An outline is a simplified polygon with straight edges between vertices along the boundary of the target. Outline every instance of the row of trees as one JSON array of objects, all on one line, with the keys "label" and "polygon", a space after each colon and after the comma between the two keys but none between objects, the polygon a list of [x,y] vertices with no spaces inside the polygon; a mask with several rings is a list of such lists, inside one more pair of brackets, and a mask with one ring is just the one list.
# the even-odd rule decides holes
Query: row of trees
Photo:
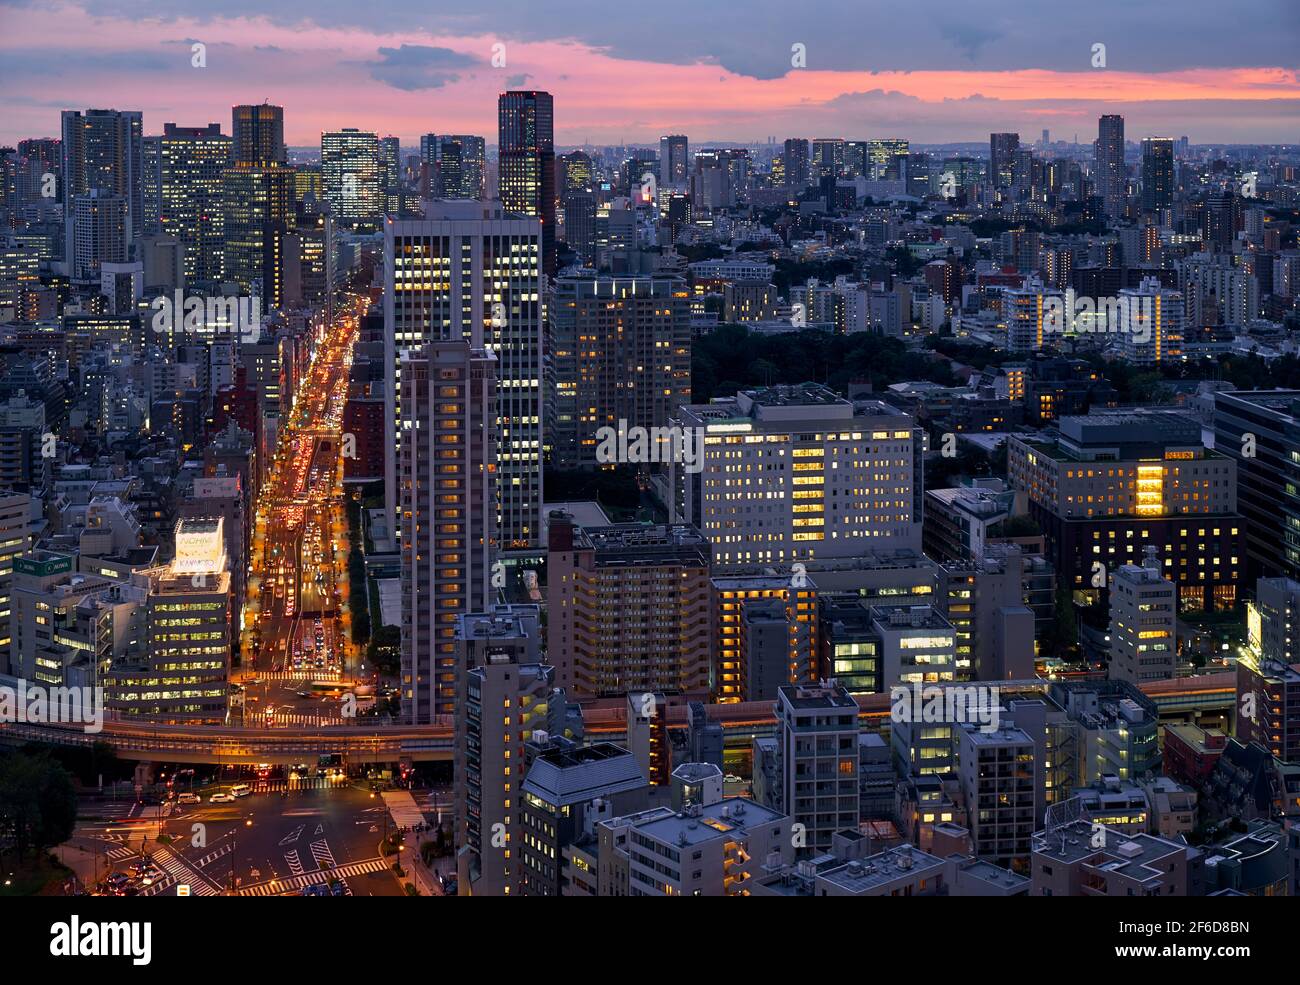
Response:
[{"label": "row of trees", "polygon": [[935,359],[931,353],[907,348],[901,340],[870,333],[836,334],[818,330],[809,330],[771,335],[752,333],[743,325],[723,325],[695,342],[692,355],[692,399],[703,403],[716,396],[730,396],[742,389],[779,384],[794,384],[811,381],[823,383],[840,392],[845,392],[850,382],[867,381],[876,389],[908,379],[923,379],[949,386],[956,383],[947,361]]}]

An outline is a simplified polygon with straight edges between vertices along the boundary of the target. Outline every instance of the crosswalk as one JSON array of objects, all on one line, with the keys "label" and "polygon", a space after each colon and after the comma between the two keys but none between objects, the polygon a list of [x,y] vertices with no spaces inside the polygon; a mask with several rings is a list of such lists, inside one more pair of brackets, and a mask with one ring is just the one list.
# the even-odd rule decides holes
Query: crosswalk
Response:
[{"label": "crosswalk", "polygon": [[318,868],[334,868],[335,861],[327,842],[323,839],[311,843],[310,848],[313,857],[316,862]]},{"label": "crosswalk", "polygon": [[341,781],[332,780],[327,777],[310,777],[302,779],[285,780],[281,779],[257,781],[251,786],[255,793],[266,793],[282,791],[321,790],[337,789],[347,785]]},{"label": "crosswalk", "polygon": [[194,864],[196,868],[203,869],[208,865],[233,851],[233,846],[230,844],[225,844],[196,861]]},{"label": "crosswalk", "polygon": [[350,863],[334,868],[329,871],[315,871],[262,883],[244,888],[239,891],[239,895],[258,896],[279,895],[301,889],[309,885],[320,883],[328,883],[334,879],[345,879],[368,873],[382,871],[389,867],[390,861],[377,857],[372,859]]},{"label": "crosswalk", "polygon": [[293,876],[301,875],[305,869],[296,849],[285,854],[285,859]]},{"label": "crosswalk", "polygon": [[146,888],[140,895],[158,895],[175,885],[180,884],[189,885],[191,895],[206,896],[219,895],[219,890],[203,876],[164,846],[160,846],[152,853],[152,859],[166,874],[165,878]]}]

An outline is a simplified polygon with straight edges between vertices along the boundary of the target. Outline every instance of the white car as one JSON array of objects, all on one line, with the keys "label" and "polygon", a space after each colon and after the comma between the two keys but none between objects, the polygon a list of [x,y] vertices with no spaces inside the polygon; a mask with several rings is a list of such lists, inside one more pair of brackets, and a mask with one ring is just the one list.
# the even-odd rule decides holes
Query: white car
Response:
[{"label": "white car", "polygon": [[209,802],[214,804],[219,803],[229,803],[234,802],[235,798],[232,795],[224,793],[216,793],[210,797]]}]

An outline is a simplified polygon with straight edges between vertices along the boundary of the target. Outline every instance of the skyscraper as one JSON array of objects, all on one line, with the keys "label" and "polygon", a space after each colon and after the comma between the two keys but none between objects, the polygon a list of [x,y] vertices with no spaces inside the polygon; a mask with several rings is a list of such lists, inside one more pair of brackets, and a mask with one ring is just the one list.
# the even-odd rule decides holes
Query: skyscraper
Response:
[{"label": "skyscraper", "polygon": [[688,138],[684,135],[664,135],[660,141],[660,162],[659,182],[664,185],[682,186],[686,184],[690,174]]},{"label": "skyscraper", "polygon": [[[442,201],[433,206],[422,221],[389,221],[385,227],[385,362],[400,381],[399,352],[432,341],[465,339],[472,347],[486,349],[497,356],[498,398],[497,418],[498,524],[502,548],[534,548],[540,541],[542,417],[541,382],[542,373],[541,230],[537,219],[506,213],[499,204]],[[386,392],[386,505],[391,514],[397,510],[396,433],[408,420],[396,386]]]},{"label": "skyscraper", "polygon": [[807,188],[809,180],[809,143],[806,139],[792,138],[785,140],[783,153],[784,181],[785,186],[799,192]]},{"label": "skyscraper", "polygon": [[376,227],[384,207],[381,191],[380,174],[379,142],[376,133],[359,131],[355,128],[345,128],[341,130],[322,133],[321,142],[322,177],[324,194],[339,225],[352,229]]},{"label": "skyscraper", "polygon": [[1151,212],[1172,206],[1175,180],[1173,142],[1172,138],[1147,138],[1142,141],[1142,206],[1144,212]]},{"label": "skyscraper", "polygon": [[389,136],[380,139],[378,143],[379,160],[380,208],[384,214],[401,215],[401,179],[400,142],[398,137]]},{"label": "skyscraper", "polygon": [[549,318],[546,414],[550,461],[560,468],[597,468],[597,433],[601,427],[663,427],[690,396],[691,335],[688,286],[676,276],[588,276],[559,277]]},{"label": "skyscraper", "polygon": [[71,110],[62,112],[62,167],[65,216],[65,259],[69,260],[74,238],[74,199],[92,192],[122,197],[127,215],[125,229],[127,248],[143,233],[144,203],[142,114],[138,111],[122,111],[89,109],[84,112]]},{"label": "skyscraper", "polygon": [[499,96],[498,182],[500,199],[506,210],[540,219],[543,270],[548,277],[554,277],[556,270],[555,223],[556,198],[554,156],[554,117],[553,98],[550,93],[539,91],[508,91]]},{"label": "skyscraper", "polygon": [[264,308],[269,310],[282,302],[282,255],[285,235],[295,224],[293,170],[279,165],[238,164],[223,171],[221,200],[224,249],[222,278],[235,283],[240,290],[261,296]]},{"label": "skyscraper", "polygon": [[402,538],[402,622],[401,686],[403,712],[409,724],[426,724],[455,712],[465,669],[456,664],[456,625],[459,615],[482,610],[492,599],[491,577],[496,535],[496,360],[488,353],[456,338],[415,348],[401,364],[401,394],[404,417],[399,437],[399,522]]},{"label": "skyscraper", "polygon": [[439,135],[429,134],[421,137],[421,161],[427,167],[429,197],[443,199],[481,200],[485,192],[485,141],[483,137],[471,135]]},{"label": "skyscraper", "polygon": [[232,108],[232,132],[234,163],[263,166],[286,163],[287,159],[284,136],[283,108],[265,103],[260,105],[237,105]]},{"label": "skyscraper", "polygon": [[1013,165],[1015,153],[1019,146],[1019,133],[990,133],[990,157],[989,180],[997,188],[1007,188],[1011,186],[1013,178]]},{"label": "skyscraper", "polygon": [[159,222],[162,233],[178,238],[185,250],[185,271],[187,280],[214,282],[222,279],[223,230],[222,225],[222,174],[230,165],[231,139],[221,134],[220,124],[212,123],[205,127],[180,127],[172,123],[166,123],[160,145],[160,199]]},{"label": "skyscraper", "polygon": [[1099,120],[1099,132],[1095,150],[1094,182],[1096,193],[1103,201],[1103,208],[1107,216],[1123,215],[1126,197],[1126,184],[1124,118],[1119,115],[1102,115]]}]

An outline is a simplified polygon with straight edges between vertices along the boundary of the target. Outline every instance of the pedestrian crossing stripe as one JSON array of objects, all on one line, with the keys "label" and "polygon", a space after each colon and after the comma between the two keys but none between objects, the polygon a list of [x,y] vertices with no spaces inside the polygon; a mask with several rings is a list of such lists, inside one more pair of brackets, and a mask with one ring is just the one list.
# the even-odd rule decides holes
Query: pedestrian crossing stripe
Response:
[{"label": "pedestrian crossing stripe", "polygon": [[239,895],[262,896],[278,895],[295,890],[300,890],[309,885],[321,883],[329,883],[336,879],[345,879],[368,873],[382,871],[390,867],[389,859],[377,858],[345,864],[327,871],[318,871],[262,883],[244,888],[239,891]]}]

